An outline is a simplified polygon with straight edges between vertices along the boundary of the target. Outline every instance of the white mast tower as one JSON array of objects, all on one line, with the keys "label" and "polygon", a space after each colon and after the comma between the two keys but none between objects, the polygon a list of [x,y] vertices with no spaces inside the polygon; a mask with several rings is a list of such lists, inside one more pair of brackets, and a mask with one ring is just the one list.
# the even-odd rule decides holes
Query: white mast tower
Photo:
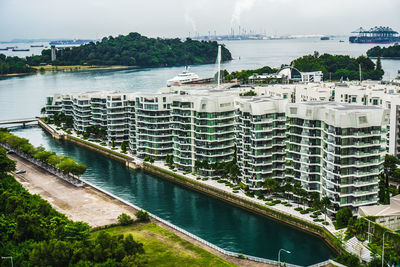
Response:
[{"label": "white mast tower", "polygon": [[221,65],[220,67],[221,63],[221,45],[218,45],[218,48],[217,63],[218,70],[217,75],[218,75],[217,80],[217,89],[221,88],[220,87],[220,81],[221,75],[220,77]]}]

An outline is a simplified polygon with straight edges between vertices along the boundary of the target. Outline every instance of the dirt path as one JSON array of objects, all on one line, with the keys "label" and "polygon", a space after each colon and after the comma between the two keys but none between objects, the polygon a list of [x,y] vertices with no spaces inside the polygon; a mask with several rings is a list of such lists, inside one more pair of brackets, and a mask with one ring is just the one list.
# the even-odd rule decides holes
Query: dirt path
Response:
[{"label": "dirt path", "polygon": [[125,205],[90,187],[86,186],[82,188],[78,188],[62,180],[34,165],[12,154],[8,156],[17,162],[17,170],[22,169],[26,170],[26,173],[14,176],[31,194],[39,194],[51,204],[55,209],[64,214],[72,220],[84,221],[94,227],[118,222],[117,218],[122,212],[134,217],[135,210],[129,206]]},{"label": "dirt path", "polygon": [[[55,209],[64,214],[72,220],[86,222],[93,227],[105,225],[117,222],[117,217],[122,213],[128,214],[134,218],[135,209],[89,186],[78,188],[66,182],[47,172],[27,161],[11,153],[9,157],[17,162],[17,170],[23,169],[27,171],[24,174],[14,175],[19,182],[32,194],[38,194],[49,202]],[[274,266],[241,259],[225,255],[190,237],[158,221],[157,224],[184,239],[214,254],[219,257],[239,266]]]}]

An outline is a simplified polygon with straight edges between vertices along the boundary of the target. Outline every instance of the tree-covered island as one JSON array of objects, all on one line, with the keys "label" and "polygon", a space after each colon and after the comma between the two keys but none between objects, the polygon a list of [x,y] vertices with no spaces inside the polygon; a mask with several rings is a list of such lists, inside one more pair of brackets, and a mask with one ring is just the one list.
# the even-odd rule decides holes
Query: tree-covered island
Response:
[{"label": "tree-covered island", "polygon": [[[51,62],[51,49],[46,49],[42,51],[42,55],[27,57],[27,64],[34,66],[38,66],[43,63],[57,65],[115,65],[145,67],[158,67],[201,64],[215,63],[217,55],[218,43],[214,41],[198,41],[188,38],[184,41],[178,38],[171,39],[151,38],[133,32],[126,35],[120,35],[116,37],[104,37],[101,41],[93,42],[76,47],[56,51],[56,60]],[[232,60],[231,52],[222,44],[221,53],[222,61]]]},{"label": "tree-covered island", "polygon": [[396,43],[393,46],[385,47],[376,46],[372,48],[367,51],[367,56],[370,57],[375,58],[380,57],[385,58],[400,59],[400,45]]}]

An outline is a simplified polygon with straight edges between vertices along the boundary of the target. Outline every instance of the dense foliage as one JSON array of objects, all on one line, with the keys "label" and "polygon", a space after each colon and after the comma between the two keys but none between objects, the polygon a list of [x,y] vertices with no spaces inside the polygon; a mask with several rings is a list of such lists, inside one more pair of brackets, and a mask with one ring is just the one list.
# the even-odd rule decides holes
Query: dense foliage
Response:
[{"label": "dense foliage", "polygon": [[333,55],[327,54],[319,55],[316,51],[313,55],[306,55],[291,62],[291,65],[303,72],[318,71],[322,71],[324,75],[324,79],[341,80],[339,79],[359,80],[359,65],[361,65],[362,75],[362,79],[381,80],[384,74],[383,70],[375,67],[373,61],[366,57],[362,56],[355,58],[345,55]]},{"label": "dense foliage", "polygon": [[347,207],[346,207],[337,211],[336,216],[336,227],[340,229],[341,228],[347,227],[349,221],[353,216],[352,211]]},{"label": "dense foliage", "polygon": [[31,73],[36,71],[35,69],[28,66],[27,63],[26,59],[20,58],[15,56],[13,57],[9,57],[11,56],[6,57],[4,54],[0,54],[0,75],[18,73]]},{"label": "dense foliage", "polygon": [[[150,38],[143,36],[138,33],[129,33],[128,35],[115,37],[104,37],[101,41],[93,42],[70,49],[58,50],[55,61],[51,62],[51,49],[42,50],[42,56],[37,56],[27,57],[28,63],[36,66],[41,63],[53,63],[53,65],[81,65],[85,64],[94,65],[118,65],[148,67],[156,67],[215,63],[217,55],[218,43],[214,41],[196,41],[189,38],[182,42],[179,38],[172,39]],[[222,61],[231,60],[232,58],[229,50],[222,46]]]},{"label": "dense foliage", "polygon": [[227,80],[237,79],[239,81],[243,82],[247,82],[250,76],[251,76],[254,74],[258,74],[258,75],[275,73],[279,70],[278,69],[274,69],[268,66],[265,66],[259,69],[251,70],[234,71],[230,73],[226,73],[224,76],[224,79]]},{"label": "dense foliage", "polygon": [[[355,58],[345,55],[334,55],[326,54],[320,55],[317,51],[312,55],[307,55],[296,59],[289,64],[302,72],[322,71],[325,80],[339,80],[344,79],[355,80],[359,80],[359,65],[361,65],[362,75],[362,79],[381,80],[384,73],[379,62],[376,67],[372,60],[366,57],[362,56]],[[249,77],[255,74],[261,75],[262,74],[278,73],[279,69],[274,69],[268,66],[266,66],[261,68],[253,70],[249,70],[235,71],[224,75],[225,80],[231,80],[236,79],[241,82],[244,83],[248,82]],[[282,80],[275,78],[268,78],[262,82],[269,83],[278,83]]]},{"label": "dense foliage", "polygon": [[[370,226],[370,229],[373,229],[370,236],[370,241],[368,245],[370,249],[376,256],[380,256],[382,252],[383,235],[386,231],[385,238],[385,262],[390,262],[394,266],[399,266],[400,262],[400,234],[390,230],[378,224],[374,223],[376,225]],[[355,220],[350,218],[347,229],[346,234],[346,239],[356,236],[360,241],[366,240],[368,237],[369,222],[363,217],[362,217]],[[373,217],[368,217],[368,219],[373,221],[376,219]]]},{"label": "dense foliage", "polygon": [[[124,236],[120,235],[111,235],[102,231],[94,238],[90,238],[90,228],[86,223],[71,221],[62,214],[53,209],[49,204],[39,196],[29,194],[12,176],[1,173],[0,179],[0,255],[13,256],[14,266],[69,266],[73,265],[84,266],[137,266],[140,260],[138,256],[144,252],[142,244],[135,242],[131,235]],[[2,266],[9,266],[7,261],[3,259]]]},{"label": "dense foliage", "polygon": [[67,173],[71,173],[75,175],[82,175],[86,170],[86,166],[77,162],[73,159],[68,157],[56,155],[54,152],[45,150],[44,147],[40,146],[35,148],[32,144],[30,144],[28,139],[23,138],[16,136],[5,130],[1,128],[0,133],[0,143],[6,144],[13,149],[20,151],[36,159],[46,163],[55,167],[62,171]]},{"label": "dense foliage", "polygon": [[379,186],[379,193],[378,191],[379,202],[382,204],[389,204],[391,195],[393,196],[399,194],[399,190],[394,187],[389,185],[389,181],[400,183],[400,168],[397,167],[398,164],[400,164],[400,160],[396,157],[392,155],[386,154],[383,166],[384,168],[383,172],[380,177]]},{"label": "dense foliage", "polygon": [[400,58],[400,45],[398,44],[394,44],[393,46],[385,47],[376,46],[372,48],[367,51],[367,56],[370,57],[379,57],[396,58]]}]

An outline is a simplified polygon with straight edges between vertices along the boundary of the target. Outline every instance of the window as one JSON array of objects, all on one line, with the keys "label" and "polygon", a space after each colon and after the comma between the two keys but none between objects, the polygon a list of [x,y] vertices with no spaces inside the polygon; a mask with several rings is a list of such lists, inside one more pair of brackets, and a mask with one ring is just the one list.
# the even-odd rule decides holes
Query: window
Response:
[{"label": "window", "polygon": [[166,97],[163,97],[163,102],[166,102]]},{"label": "window", "polygon": [[367,123],[367,117],[365,116],[360,116],[359,119],[359,123],[362,124]]},{"label": "window", "polygon": [[378,100],[377,99],[373,99],[373,105],[378,105]]}]

